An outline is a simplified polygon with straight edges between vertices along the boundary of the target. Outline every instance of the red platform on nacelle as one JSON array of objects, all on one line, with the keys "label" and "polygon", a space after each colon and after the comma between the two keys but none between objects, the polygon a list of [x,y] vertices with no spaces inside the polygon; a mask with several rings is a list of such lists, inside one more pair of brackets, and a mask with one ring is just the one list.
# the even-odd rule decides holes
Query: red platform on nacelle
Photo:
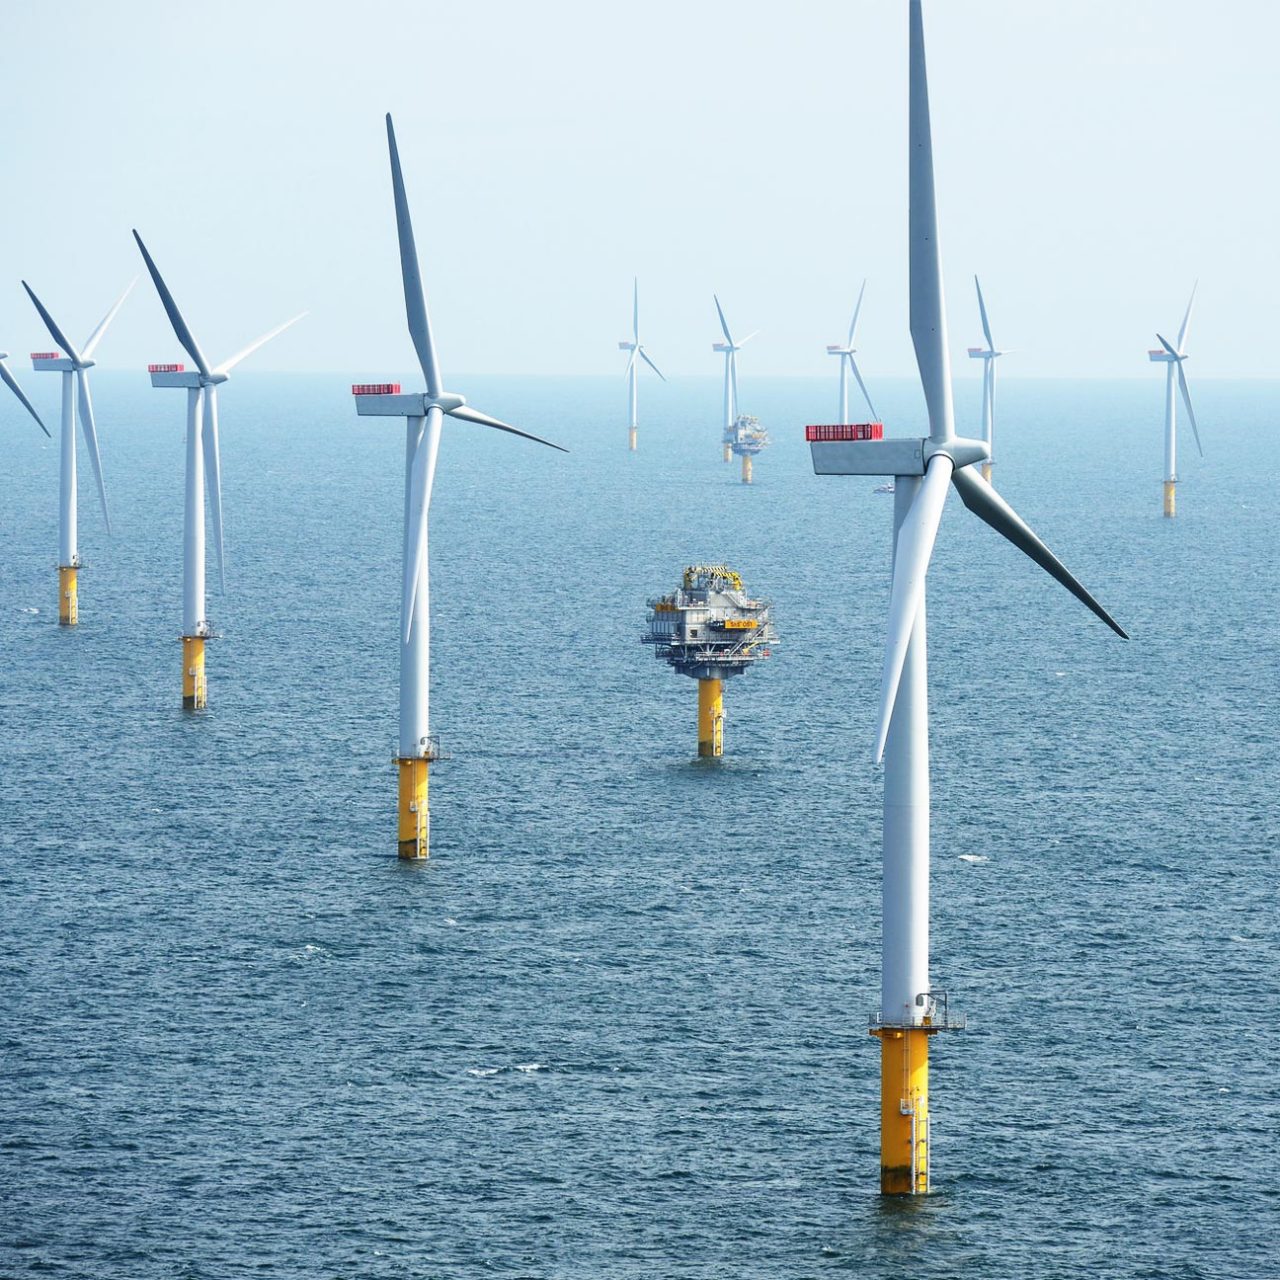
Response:
[{"label": "red platform on nacelle", "polygon": [[884,436],[883,424],[879,422],[874,423],[852,424],[809,425],[805,429],[805,438],[807,442],[856,441],[882,440]]}]

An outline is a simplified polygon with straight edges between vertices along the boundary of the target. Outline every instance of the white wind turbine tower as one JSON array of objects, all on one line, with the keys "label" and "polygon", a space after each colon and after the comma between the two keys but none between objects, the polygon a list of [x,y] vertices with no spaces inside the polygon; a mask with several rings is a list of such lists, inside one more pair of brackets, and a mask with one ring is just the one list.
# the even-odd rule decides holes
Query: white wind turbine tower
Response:
[{"label": "white wind turbine tower", "polygon": [[1200,457],[1204,457],[1185,374],[1181,365],[1187,359],[1186,342],[1198,282],[1193,288],[1179,332],[1176,350],[1163,336],[1156,334],[1162,348],[1148,352],[1150,362],[1166,364],[1165,469],[1163,496],[1163,515],[1172,519],[1176,514],[1176,490],[1177,478],[1176,455],[1176,405],[1175,378],[1188,416]]},{"label": "white wind turbine tower", "polygon": [[132,232],[177,338],[197,368],[187,372],[182,364],[155,364],[148,366],[152,385],[157,388],[186,388],[187,396],[183,579],[183,709],[198,710],[207,706],[205,642],[211,632],[206,612],[205,492],[207,488],[221,589],[226,591],[218,425],[218,387],[229,380],[230,370],[307,313],[302,313],[276,327],[215,367],[208,363],[136,229]]},{"label": "white wind turbine tower", "polygon": [[21,282],[61,352],[32,353],[33,370],[61,373],[61,451],[59,528],[59,624],[69,627],[78,624],[78,571],[81,565],[78,549],[78,515],[75,422],[78,409],[85,445],[96,480],[106,531],[110,536],[111,528],[87,371],[94,366],[93,353],[136,281],[132,281],[86,341],[82,349],[75,349],[26,281]]},{"label": "white wind turbine tower", "polygon": [[873,421],[880,421],[855,361],[856,348],[855,344],[858,321],[866,285],[864,278],[853,314],[846,342],[843,346],[831,343],[826,347],[827,353],[840,358],[839,423],[844,424],[848,422],[848,373],[852,373],[868,405]]},{"label": "white wind turbine tower", "polygon": [[400,655],[400,716],[398,766],[398,849],[401,859],[425,859],[429,852],[429,762],[440,757],[438,745],[429,728],[429,598],[428,513],[444,416],[493,428],[566,452],[562,447],[511,426],[467,406],[464,396],[445,391],[427,310],[411,220],[391,116],[387,114],[386,123],[408,329],[426,382],[426,393],[400,394],[399,384],[358,384],[353,388],[358,415],[404,417],[406,421],[405,488],[402,576]]},{"label": "white wind turbine tower", "polygon": [[33,405],[24,392],[5,362],[9,357],[9,353],[0,351],[0,378],[9,388],[39,426],[46,436],[51,439],[51,435]]},{"label": "white wind turbine tower", "polygon": [[858,439],[859,427],[809,429],[816,473],[896,476],[893,570],[875,757],[884,761],[882,990],[880,1010],[871,1030],[881,1041],[881,1192],[913,1195],[929,1190],[928,1037],[953,1024],[943,993],[932,990],[928,966],[929,798],[925,578],[948,490],[953,484],[967,508],[1025,553],[1123,637],[1121,629],[977,471],[989,454],[984,442],[959,438],[955,433],[936,210],[921,0],[910,0],[910,99],[909,156],[910,326],[928,409],[930,434],[924,439]]},{"label": "white wind turbine tower", "polygon": [[620,341],[617,347],[630,353],[625,373],[629,381],[629,449],[634,452],[637,447],[638,409],[638,359],[643,361],[665,382],[665,377],[648,355],[639,340],[638,327],[638,279],[634,281],[633,304],[633,336],[631,341]]},{"label": "white wind turbine tower", "polygon": [[754,331],[740,342],[734,342],[717,296],[713,295],[725,342],[715,342],[712,351],[725,354],[723,459],[726,463],[731,461],[735,426],[739,413],[737,375],[737,352],[760,331]]},{"label": "white wind turbine tower", "polygon": [[983,405],[982,409],[983,439],[990,457],[982,464],[982,477],[989,482],[994,461],[994,433],[993,429],[994,395],[996,379],[996,359],[1009,352],[996,349],[992,336],[984,300],[979,280],[975,274],[974,280],[986,344],[985,348],[968,348],[970,358],[983,360]]}]

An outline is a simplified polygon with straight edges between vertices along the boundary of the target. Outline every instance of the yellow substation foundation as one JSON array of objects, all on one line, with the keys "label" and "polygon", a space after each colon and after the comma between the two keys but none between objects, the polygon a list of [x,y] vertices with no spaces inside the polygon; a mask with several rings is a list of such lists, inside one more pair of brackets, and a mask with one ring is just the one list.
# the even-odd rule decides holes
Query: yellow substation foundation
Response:
[{"label": "yellow substation foundation", "polygon": [[63,626],[74,626],[78,624],[78,568],[74,566],[59,566],[59,624]]},{"label": "yellow substation foundation", "polygon": [[745,453],[742,457],[742,484],[751,484],[753,468],[752,457]]},{"label": "yellow substation foundation", "polygon": [[399,783],[398,796],[398,854],[402,860],[425,860],[429,855],[429,760],[423,757],[397,758]]},{"label": "yellow substation foundation", "polygon": [[992,465],[989,461],[983,463],[981,466],[981,471],[983,479],[989,483],[990,483],[992,475]]},{"label": "yellow substation foundation", "polygon": [[916,1195],[929,1193],[928,1047],[931,1028],[879,1027],[872,1032],[881,1042],[881,1193],[885,1195]]},{"label": "yellow substation foundation", "polygon": [[720,757],[723,753],[723,692],[721,679],[699,679],[698,684],[698,757]]},{"label": "yellow substation foundation", "polygon": [[195,710],[204,709],[207,704],[207,690],[205,664],[205,638],[200,636],[192,637],[183,636],[182,640],[183,654],[183,707],[187,710]]},{"label": "yellow substation foundation", "polygon": [[723,461],[728,464],[732,459],[732,448],[729,443],[725,443],[723,450]]},{"label": "yellow substation foundation", "polygon": [[629,429],[629,449],[633,452],[637,450],[637,429],[633,427]]},{"label": "yellow substation foundation", "polygon": [[1176,481],[1165,481],[1163,488],[1163,513],[1166,518],[1173,518],[1176,514]]}]

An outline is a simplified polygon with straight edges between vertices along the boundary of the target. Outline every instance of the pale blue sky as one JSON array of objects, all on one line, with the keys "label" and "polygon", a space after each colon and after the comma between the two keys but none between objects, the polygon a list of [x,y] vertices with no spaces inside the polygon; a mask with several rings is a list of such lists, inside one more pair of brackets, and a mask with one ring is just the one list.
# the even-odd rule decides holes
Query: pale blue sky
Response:
[{"label": "pale blue sky", "polygon": [[[906,0],[610,4],[587,0],[516,3],[158,3],[72,3],[7,7],[0,56],[7,197],[0,208],[0,346],[22,355],[47,343],[17,281],[25,276],[74,335],[84,337],[140,263],[128,233],[137,224],[209,355],[221,356],[303,307],[313,314],[255,360],[255,367],[347,371],[371,377],[412,367],[402,311],[382,116],[394,112],[445,372],[604,373],[620,371],[633,274],[640,275],[644,340],[667,373],[716,375],[714,289],[736,329],[763,331],[743,355],[743,380],[753,374],[835,374],[823,346],[843,337],[861,276],[870,276],[860,347],[868,379],[914,372],[905,316]],[[962,350],[980,336],[970,276],[981,273],[998,344],[1015,349],[1001,375],[1161,376],[1144,360],[1157,328],[1175,332],[1194,277],[1202,295],[1192,333],[1192,376],[1277,375],[1277,249],[1280,6],[1261,0],[930,0],[926,9],[951,336],[958,374],[972,375]],[[179,354],[145,278],[99,352],[115,368]]]}]

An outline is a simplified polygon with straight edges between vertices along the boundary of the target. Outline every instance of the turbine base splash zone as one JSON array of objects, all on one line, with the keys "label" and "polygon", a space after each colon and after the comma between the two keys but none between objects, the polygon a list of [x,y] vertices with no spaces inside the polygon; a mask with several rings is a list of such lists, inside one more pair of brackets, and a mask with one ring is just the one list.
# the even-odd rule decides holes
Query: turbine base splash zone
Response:
[{"label": "turbine base splash zone", "polygon": [[63,626],[78,626],[78,566],[59,566],[59,624]]},{"label": "turbine base splash zone", "polygon": [[398,856],[404,860],[426,860],[429,856],[429,759],[425,757],[410,757],[396,759],[399,780],[398,797]]},{"label": "turbine base splash zone", "polygon": [[207,705],[207,687],[205,661],[205,636],[183,636],[182,640],[183,654],[183,709],[188,710],[204,710]]}]

